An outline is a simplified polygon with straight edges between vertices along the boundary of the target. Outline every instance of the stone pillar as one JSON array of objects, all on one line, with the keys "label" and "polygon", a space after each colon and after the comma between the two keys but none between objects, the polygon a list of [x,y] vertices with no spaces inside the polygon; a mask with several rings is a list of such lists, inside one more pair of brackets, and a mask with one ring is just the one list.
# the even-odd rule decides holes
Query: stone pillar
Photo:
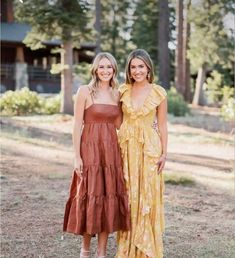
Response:
[{"label": "stone pillar", "polygon": [[16,63],[15,66],[15,89],[18,90],[19,90],[24,87],[28,87],[29,85],[28,86],[28,81],[27,64],[25,63]]},{"label": "stone pillar", "polygon": [[17,47],[16,52],[16,56],[15,73],[15,89],[18,90],[24,87],[28,87],[29,86],[28,82],[28,78],[27,65],[24,61],[24,51],[23,47]]}]

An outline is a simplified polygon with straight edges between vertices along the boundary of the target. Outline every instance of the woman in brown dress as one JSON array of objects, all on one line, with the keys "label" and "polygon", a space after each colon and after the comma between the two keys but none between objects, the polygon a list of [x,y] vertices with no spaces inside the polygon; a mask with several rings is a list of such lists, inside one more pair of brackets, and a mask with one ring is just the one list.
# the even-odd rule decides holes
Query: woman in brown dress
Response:
[{"label": "woman in brown dress", "polygon": [[119,98],[116,79],[117,71],[117,65],[114,57],[110,54],[105,52],[97,55],[94,60],[91,73],[92,79],[88,86],[81,86],[76,95],[74,109],[74,117],[73,140],[75,155],[74,171],[70,191],[70,196],[66,205],[64,220],[64,231],[84,236],[83,240],[80,258],[89,257],[90,240],[93,235],[98,234],[98,244],[97,257],[105,257],[108,234],[120,230],[124,231],[129,230],[130,224],[130,217],[128,203],[128,199],[123,175],[121,155],[117,137],[116,129],[119,128],[121,121],[121,110],[119,104]]}]

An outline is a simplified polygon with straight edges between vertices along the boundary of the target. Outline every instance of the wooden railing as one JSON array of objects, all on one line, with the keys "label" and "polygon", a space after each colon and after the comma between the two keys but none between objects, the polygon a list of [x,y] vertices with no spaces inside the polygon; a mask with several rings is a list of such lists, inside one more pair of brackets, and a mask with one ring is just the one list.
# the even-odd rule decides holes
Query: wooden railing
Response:
[{"label": "wooden railing", "polygon": [[[51,74],[50,69],[51,68],[47,68],[45,69],[41,66],[36,66],[28,65],[27,69],[28,71],[29,80],[38,80],[55,81],[59,81],[60,79],[60,75],[58,74]],[[7,79],[8,78],[14,78],[15,74],[15,65],[13,64],[1,64],[1,78]]]},{"label": "wooden railing", "polygon": [[7,79],[9,78],[13,78],[15,74],[15,66],[12,64],[1,64],[1,78]]},{"label": "wooden railing", "polygon": [[50,69],[50,68],[43,69],[45,68],[38,66],[28,66],[28,70],[29,80],[43,80],[52,81],[56,81],[60,80],[60,75],[58,74],[51,74]]}]

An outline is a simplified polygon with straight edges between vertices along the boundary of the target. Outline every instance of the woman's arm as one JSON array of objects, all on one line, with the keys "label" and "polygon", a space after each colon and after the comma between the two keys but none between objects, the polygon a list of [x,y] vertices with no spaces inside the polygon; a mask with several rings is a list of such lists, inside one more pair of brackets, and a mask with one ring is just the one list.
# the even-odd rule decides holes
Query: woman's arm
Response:
[{"label": "woman's arm", "polygon": [[83,164],[80,153],[80,149],[81,135],[83,123],[83,119],[85,107],[87,95],[87,91],[86,86],[81,86],[78,91],[75,97],[74,109],[74,113],[73,132],[73,144],[75,156],[74,167],[74,169],[81,173],[82,173],[83,168]]},{"label": "woman's arm", "polygon": [[160,174],[164,167],[167,153],[167,143],[168,139],[167,122],[167,99],[164,99],[158,107],[157,113],[157,117],[158,129],[160,133],[160,137],[162,146],[162,154],[158,163],[158,174],[159,172]]},{"label": "woman's arm", "polygon": [[119,115],[115,121],[115,125],[117,129],[119,129],[122,123],[123,119],[123,114],[122,109],[121,105],[122,107],[122,102],[120,102],[120,92],[117,92],[117,97],[116,101],[117,101],[119,108],[120,106],[120,111]]}]

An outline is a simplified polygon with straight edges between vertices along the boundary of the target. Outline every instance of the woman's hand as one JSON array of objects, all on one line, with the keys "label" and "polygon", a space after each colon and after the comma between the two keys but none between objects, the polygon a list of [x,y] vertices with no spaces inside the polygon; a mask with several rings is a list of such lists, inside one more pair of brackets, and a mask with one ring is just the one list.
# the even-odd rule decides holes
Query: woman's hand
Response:
[{"label": "woman's hand", "polygon": [[166,159],[166,155],[161,155],[161,156],[158,162],[156,163],[157,167],[157,172],[159,175],[162,171],[165,165]]},{"label": "woman's hand", "polygon": [[82,177],[83,175],[83,162],[80,156],[79,158],[75,158],[74,163],[74,169],[79,177]]}]

